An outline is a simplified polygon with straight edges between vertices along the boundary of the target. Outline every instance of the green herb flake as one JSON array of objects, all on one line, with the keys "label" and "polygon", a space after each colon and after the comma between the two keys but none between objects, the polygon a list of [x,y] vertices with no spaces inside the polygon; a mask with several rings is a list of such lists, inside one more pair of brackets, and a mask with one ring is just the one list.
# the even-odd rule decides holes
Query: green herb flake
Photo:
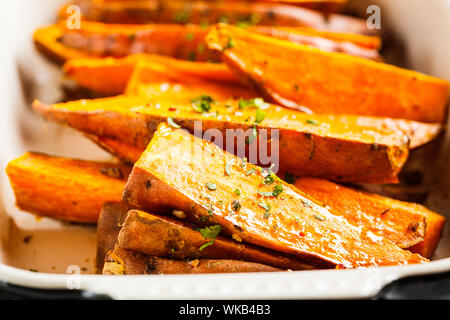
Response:
[{"label": "green herb flake", "polygon": [[271,214],[270,213],[269,211],[265,211],[264,214],[264,218],[267,219],[269,218]]},{"label": "green herb flake", "polygon": [[194,34],[192,33],[187,33],[186,36],[186,40],[191,41],[194,39]]},{"label": "green herb flake", "polygon": [[244,168],[246,166],[248,159],[245,157],[242,159],[241,168]]},{"label": "green herb flake", "polygon": [[235,47],[235,44],[233,38],[230,36],[228,39],[227,43],[224,48],[224,50],[230,49]]},{"label": "green herb flake", "polygon": [[309,202],[302,199],[301,201],[304,206],[304,207],[308,208],[312,208],[311,204]]},{"label": "green herb flake", "polygon": [[283,191],[283,189],[282,184],[277,184],[274,188],[273,192],[273,196],[276,197],[280,195]]},{"label": "green herb flake", "polygon": [[258,205],[259,206],[265,210],[268,211],[270,211],[271,207],[270,205],[263,202],[259,202]]},{"label": "green herb flake", "polygon": [[234,192],[237,196],[240,196],[241,195],[241,191],[239,189],[235,189]]},{"label": "green herb flake", "polygon": [[249,176],[255,172],[257,171],[253,168],[249,170],[244,174],[247,176]]},{"label": "green herb flake", "polygon": [[212,240],[208,242],[207,242],[200,247],[199,250],[200,251],[201,251],[210,246],[214,244],[214,242],[216,241]]},{"label": "green herb flake", "polygon": [[217,189],[217,188],[216,184],[209,182],[208,181],[205,185],[209,190],[213,191]]},{"label": "green herb flake", "polygon": [[319,125],[319,122],[316,120],[311,119],[307,119],[306,122],[307,124],[314,125]]},{"label": "green herb flake", "polygon": [[168,117],[167,120],[168,123],[171,127],[179,129],[177,128],[181,128],[181,126],[174,122],[173,118],[172,117]]},{"label": "green herb flake", "polygon": [[237,159],[233,158],[228,161],[227,162],[225,168],[225,172],[229,177],[231,174],[231,167],[236,160]]},{"label": "green herb flake", "polygon": [[221,226],[219,225],[213,225],[211,226],[199,229],[198,230],[205,239],[215,239],[219,234],[221,230]]},{"label": "green herb flake", "polygon": [[266,185],[270,185],[274,183],[274,178],[272,174],[268,174],[265,178],[264,176],[263,183]]},{"label": "green herb flake", "polygon": [[318,215],[314,215],[315,218],[321,221],[327,220],[325,219],[326,218],[322,216],[317,214]]},{"label": "green herb flake", "polygon": [[260,109],[258,109],[256,110],[255,123],[256,125],[260,124],[265,118],[266,116],[265,112]]},{"label": "green herb flake", "polygon": [[232,210],[235,211],[239,211],[241,208],[241,203],[240,205],[239,201],[234,200],[232,203]]},{"label": "green herb flake", "polygon": [[199,113],[202,113],[207,112],[211,110],[211,104],[215,102],[214,101],[210,96],[206,95],[201,95],[201,96],[191,99],[191,103],[194,110],[195,111]]}]

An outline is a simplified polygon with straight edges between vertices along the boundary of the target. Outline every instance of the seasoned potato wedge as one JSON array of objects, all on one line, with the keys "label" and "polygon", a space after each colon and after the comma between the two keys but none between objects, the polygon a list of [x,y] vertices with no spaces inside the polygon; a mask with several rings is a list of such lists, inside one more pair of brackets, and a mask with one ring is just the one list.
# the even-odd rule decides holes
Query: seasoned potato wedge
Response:
[{"label": "seasoned potato wedge", "polygon": [[377,236],[364,227],[356,227],[343,218],[289,184],[274,178],[272,183],[267,179],[268,173],[225,152],[214,145],[191,135],[182,130],[174,130],[162,122],[145,151],[135,165],[126,185],[123,195],[123,200],[133,206],[158,212],[165,212],[170,209],[183,211],[190,219],[210,225],[220,225],[222,232],[238,242],[242,241],[287,253],[296,255],[302,259],[314,263],[325,263],[342,268],[348,268],[381,265],[395,265],[413,263],[422,263],[429,260],[401,249],[389,240]]},{"label": "seasoned potato wedge", "polygon": [[425,122],[443,122],[445,118],[449,91],[449,86],[447,81],[422,74],[417,72],[338,53],[329,53],[307,46],[269,37],[238,28],[221,24],[211,29],[206,39],[209,48],[221,54],[223,60],[242,78],[259,90],[267,99],[284,106],[296,109],[308,108],[317,113],[352,114],[402,118]]}]

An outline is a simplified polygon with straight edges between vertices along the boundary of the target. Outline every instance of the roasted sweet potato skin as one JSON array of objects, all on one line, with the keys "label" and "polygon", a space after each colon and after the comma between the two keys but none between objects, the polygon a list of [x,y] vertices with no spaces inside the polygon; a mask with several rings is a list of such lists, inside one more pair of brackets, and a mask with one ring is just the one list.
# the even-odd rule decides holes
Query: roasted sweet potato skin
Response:
[{"label": "roasted sweet potato skin", "polygon": [[[149,208],[154,212],[172,209],[180,210],[196,221],[202,221],[208,225],[221,224],[223,233],[239,240],[290,254],[294,254],[307,261],[328,263],[345,268],[379,265],[394,265],[412,263],[422,263],[428,261],[420,256],[401,249],[393,243],[381,237],[377,237],[365,228],[355,227],[294,187],[281,181],[282,196],[272,196],[268,197],[260,192],[270,191],[273,187],[261,185],[264,174],[256,167],[247,163],[242,167],[239,160],[215,146],[188,134],[181,130],[174,130],[162,123],[144,153],[135,165],[124,190],[123,201],[142,209]],[[227,166],[233,174],[225,176],[225,165],[233,159],[235,164]],[[239,186],[241,196],[236,195],[232,190]],[[256,171],[247,174],[249,168]],[[339,248],[335,247],[334,243],[339,243]],[[329,237],[323,238],[325,232]]]},{"label": "roasted sweet potato skin", "polygon": [[[111,201],[120,202],[125,180],[130,171],[129,167],[111,163],[99,163],[48,156],[43,154],[29,152],[10,162],[5,169],[16,197],[16,203],[19,208],[36,214],[70,221],[96,224],[103,203]],[[104,188],[105,184],[109,188]]]},{"label": "roasted sweet potato skin", "polygon": [[[105,259],[108,253],[114,249],[121,226],[126,218],[127,214],[131,207],[121,202],[110,202],[104,204],[99,215],[97,226],[97,241],[96,264],[96,272],[101,274],[102,272]],[[103,187],[107,188],[108,184]]]},{"label": "roasted sweet potato skin", "polygon": [[[267,99],[290,108],[300,108],[305,106],[317,113],[354,114],[408,119],[425,122],[436,122],[441,123],[445,120],[448,98],[449,86],[447,81],[424,75],[420,73],[337,53],[329,53],[306,46],[254,33],[234,27],[221,24],[211,29],[206,39],[208,47],[220,53],[223,61],[233,70],[249,83],[259,90]],[[233,45],[228,46],[231,38]]]},{"label": "roasted sweet potato skin", "polygon": [[[265,111],[267,116],[258,126],[258,130],[265,129],[267,133],[267,142],[262,137],[260,143],[267,143],[274,129],[279,130],[279,158],[281,170],[288,171],[301,175],[318,176],[338,181],[378,183],[397,181],[397,175],[408,155],[408,130],[411,126],[407,120],[387,121],[377,118],[371,119],[351,116],[308,115],[294,110],[289,110],[270,105]],[[158,124],[170,117],[182,127],[193,133],[196,121],[201,121],[201,130],[214,129],[222,131],[223,137],[227,138],[227,129],[242,129],[241,135],[229,137],[243,144],[245,140],[239,139],[252,130],[255,117],[255,108],[240,109],[238,101],[221,102],[214,105],[210,113],[196,113],[190,104],[177,103],[175,108],[172,102],[158,101],[152,104],[147,97],[121,96],[121,97],[74,102],[49,106],[36,101],[33,106],[35,110],[49,120],[65,123],[83,132],[118,140],[124,144],[143,149],[149,142]],[[432,125],[424,132],[434,132],[438,127]],[[296,157],[286,156],[296,151]],[[366,126],[359,126],[360,121],[365,122]]]},{"label": "roasted sweet potato skin", "polygon": [[224,259],[239,260],[267,265],[282,269],[303,270],[307,270],[320,267],[312,265],[293,256],[283,254],[247,244],[242,244],[221,236],[217,237],[212,245],[202,248],[204,244],[211,240],[203,238],[196,226],[176,220],[143,212],[138,210],[130,210],[123,224],[117,239],[119,246],[125,249],[140,252],[148,255],[179,260],[208,259]]},{"label": "roasted sweet potato skin", "polygon": [[142,253],[126,250],[117,246],[114,250],[107,255],[103,271],[103,275],[139,275],[162,274],[181,274],[226,273],[261,272],[266,272],[283,271],[279,269],[255,263],[233,260],[217,260],[205,259],[189,261],[181,261],[143,255]]}]

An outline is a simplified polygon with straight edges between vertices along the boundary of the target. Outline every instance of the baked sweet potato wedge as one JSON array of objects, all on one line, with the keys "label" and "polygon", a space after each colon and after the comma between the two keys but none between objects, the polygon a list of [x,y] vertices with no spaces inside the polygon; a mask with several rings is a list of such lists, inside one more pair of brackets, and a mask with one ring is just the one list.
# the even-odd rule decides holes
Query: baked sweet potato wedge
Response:
[{"label": "baked sweet potato wedge", "polygon": [[193,76],[212,81],[240,84],[240,82],[228,68],[224,63],[195,62],[171,58],[166,56],[146,54],[133,54],[123,58],[87,58],[73,59],[68,61],[64,64],[63,69],[66,77],[72,80],[81,87],[110,96],[117,95],[124,93],[127,84],[136,65],[139,61],[147,61],[152,63],[166,66],[172,72],[186,76]]},{"label": "baked sweet potato wedge", "polygon": [[[119,202],[110,202],[104,204],[98,217],[97,230],[97,241],[96,264],[96,272],[101,274],[102,272],[105,259],[108,253],[114,249],[121,226],[125,220],[128,212],[131,208],[126,204]],[[105,185],[106,189],[109,186]]]},{"label": "baked sweet potato wedge", "polygon": [[[90,1],[74,1],[80,6],[83,20],[98,21],[108,23],[143,24],[154,23],[165,24],[169,23],[186,24],[198,24],[207,25],[222,22],[246,26],[251,25],[306,26],[318,29],[331,30],[338,32],[346,32],[366,34],[370,34],[377,31],[368,29],[364,20],[337,14],[327,14],[309,9],[323,9],[331,8],[331,4],[336,5],[337,0],[323,2],[314,1],[302,2],[308,9],[286,4],[258,2],[254,3],[243,1],[222,1],[149,0],[145,1],[110,1],[101,3]],[[60,19],[65,19],[67,15],[67,5],[60,9]]]},{"label": "baked sweet potato wedge", "polygon": [[103,271],[103,275],[139,275],[162,274],[181,274],[226,273],[261,272],[268,272],[281,271],[283,270],[260,264],[235,260],[217,260],[205,259],[189,261],[181,261],[162,258],[151,256],[147,256],[141,253],[123,249],[117,246],[114,250],[108,254],[105,260]]},{"label": "baked sweet potato wedge", "polygon": [[[204,39],[209,29],[198,25],[157,24],[145,25],[132,25],[106,24],[95,22],[82,21],[81,29],[68,29],[64,20],[57,24],[41,28],[35,31],[33,38],[38,49],[50,58],[58,62],[63,62],[70,58],[103,57],[124,57],[130,54],[142,53],[163,55],[185,60],[202,61],[219,61],[219,55],[205,46]],[[370,59],[379,59],[376,49],[371,49],[360,45],[362,37],[368,43],[374,37],[343,35],[327,32],[318,32],[310,29],[302,28],[298,30],[295,28],[272,30],[266,28],[252,27],[251,30],[299,43],[316,46],[326,51],[335,52],[342,52]]]},{"label": "baked sweet potato wedge", "polygon": [[282,269],[305,270],[317,268],[322,266],[314,266],[294,256],[286,255],[260,247],[253,246],[248,244],[241,244],[225,237],[219,236],[214,239],[214,243],[210,244],[211,239],[205,239],[196,226],[188,223],[166,217],[158,216],[137,210],[131,210],[123,223],[117,238],[117,242],[121,248],[143,253],[147,255],[178,260],[211,259],[225,259],[238,260],[263,264]]},{"label": "baked sweet potato wedge", "polygon": [[[278,149],[280,169],[302,175],[318,176],[338,181],[375,183],[396,182],[398,173],[407,158],[409,145],[416,147],[435,137],[440,131],[440,125],[371,117],[318,115],[311,115],[271,105],[265,105],[265,119],[257,125],[256,135],[263,128],[268,137],[260,136],[258,145],[272,148],[270,143],[271,135],[279,133]],[[255,132],[256,109],[252,107],[242,108],[242,100],[211,103],[211,110],[201,113],[190,104],[180,103],[189,97],[189,90],[185,91],[188,95],[179,95],[176,101],[175,96],[164,92],[154,100],[148,97],[128,96],[90,100],[84,100],[52,105],[46,105],[37,101],[33,105],[34,110],[49,120],[67,124],[80,131],[100,137],[116,139],[122,143],[118,147],[129,146],[144,150],[151,138],[158,124],[170,118],[176,123],[194,133],[196,122],[200,131],[219,130],[225,138],[223,145],[231,152],[227,142],[241,149],[246,147],[245,139]],[[258,155],[258,159],[248,158],[255,164],[262,159]],[[161,86],[155,85],[154,92]],[[165,97],[172,101],[164,101]],[[128,150],[136,154],[136,150]],[[289,156],[294,152],[296,156]],[[231,128],[237,131],[230,132]]]},{"label": "baked sweet potato wedge", "polygon": [[140,53],[158,54],[186,60],[205,61],[218,61],[218,55],[207,49],[204,44],[204,37],[208,30],[195,25],[182,26],[178,25],[109,25],[100,23],[83,21],[81,29],[66,29],[65,22],[37,29],[33,36],[36,47],[45,55],[59,63],[74,58],[99,57],[124,57],[129,54]]},{"label": "baked sweet potato wedge", "polygon": [[69,221],[96,224],[103,203],[113,201],[120,202],[125,180],[130,171],[129,167],[111,163],[102,163],[55,157],[29,152],[22,156],[9,162],[6,171],[15,194],[17,206],[21,209],[40,215]]},{"label": "baked sweet potato wedge", "polygon": [[303,177],[296,179],[295,185],[298,189],[334,209],[352,224],[365,226],[375,234],[389,239],[401,247],[420,254],[427,258],[431,257],[437,245],[445,223],[445,217],[435,213],[420,205],[396,200],[346,187],[321,179]]},{"label": "baked sweet potato wedge", "polygon": [[310,47],[258,34],[227,25],[221,24],[212,28],[206,39],[208,47],[220,53],[223,61],[242,78],[259,90],[264,97],[278,104],[291,108],[307,108],[318,113],[349,114],[367,115],[409,119],[425,122],[443,122],[446,116],[449,88],[447,81],[396,67],[338,53],[329,53]]},{"label": "baked sweet potato wedge", "polygon": [[215,145],[193,136],[182,130],[174,130],[162,122],[145,151],[136,163],[124,189],[123,200],[133,206],[158,212],[165,212],[169,209],[181,210],[191,219],[209,225],[220,225],[222,232],[238,242],[242,241],[298,256],[303,260],[313,263],[328,263],[340,268],[348,268],[381,265],[395,265],[413,263],[423,263],[429,260],[401,249],[392,242],[374,234],[366,228],[354,226],[341,217],[289,184],[274,178],[271,184],[267,172],[232,155],[223,151]]},{"label": "baked sweet potato wedge", "polygon": [[176,71],[165,65],[151,62],[140,61],[137,64],[129,80],[125,93],[127,95],[134,95],[148,97],[156,101],[169,101],[175,105],[179,103],[189,103],[194,98],[208,93],[214,100],[223,100],[245,98],[243,99],[254,98],[258,95],[253,89],[239,82],[232,82],[214,81],[201,76],[189,76],[185,73]]}]

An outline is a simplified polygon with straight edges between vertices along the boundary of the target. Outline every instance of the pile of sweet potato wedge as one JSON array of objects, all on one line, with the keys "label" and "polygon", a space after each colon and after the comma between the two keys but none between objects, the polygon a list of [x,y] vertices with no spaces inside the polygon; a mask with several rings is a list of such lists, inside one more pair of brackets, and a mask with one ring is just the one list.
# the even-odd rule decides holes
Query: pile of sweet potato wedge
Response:
[{"label": "pile of sweet potato wedge", "polygon": [[[251,1],[150,1],[130,0],[88,1],[70,2],[60,10],[57,23],[35,30],[34,39],[37,48],[48,57],[63,65],[63,74],[85,92],[86,99],[50,104],[35,100],[33,110],[47,120],[71,126],[116,157],[116,161],[105,163],[65,158],[30,152],[10,162],[6,170],[19,208],[40,215],[79,223],[98,224],[97,271],[104,274],[153,274],[259,272],[363,267],[427,263],[438,244],[446,218],[421,205],[397,200],[359,190],[355,184],[395,184],[412,148],[419,148],[439,136],[445,128],[450,85],[443,80],[383,63],[380,35],[367,28],[364,20],[342,15],[345,0]],[[81,28],[69,27],[74,5],[81,10]],[[261,154],[271,149],[272,163],[265,163]]]}]

